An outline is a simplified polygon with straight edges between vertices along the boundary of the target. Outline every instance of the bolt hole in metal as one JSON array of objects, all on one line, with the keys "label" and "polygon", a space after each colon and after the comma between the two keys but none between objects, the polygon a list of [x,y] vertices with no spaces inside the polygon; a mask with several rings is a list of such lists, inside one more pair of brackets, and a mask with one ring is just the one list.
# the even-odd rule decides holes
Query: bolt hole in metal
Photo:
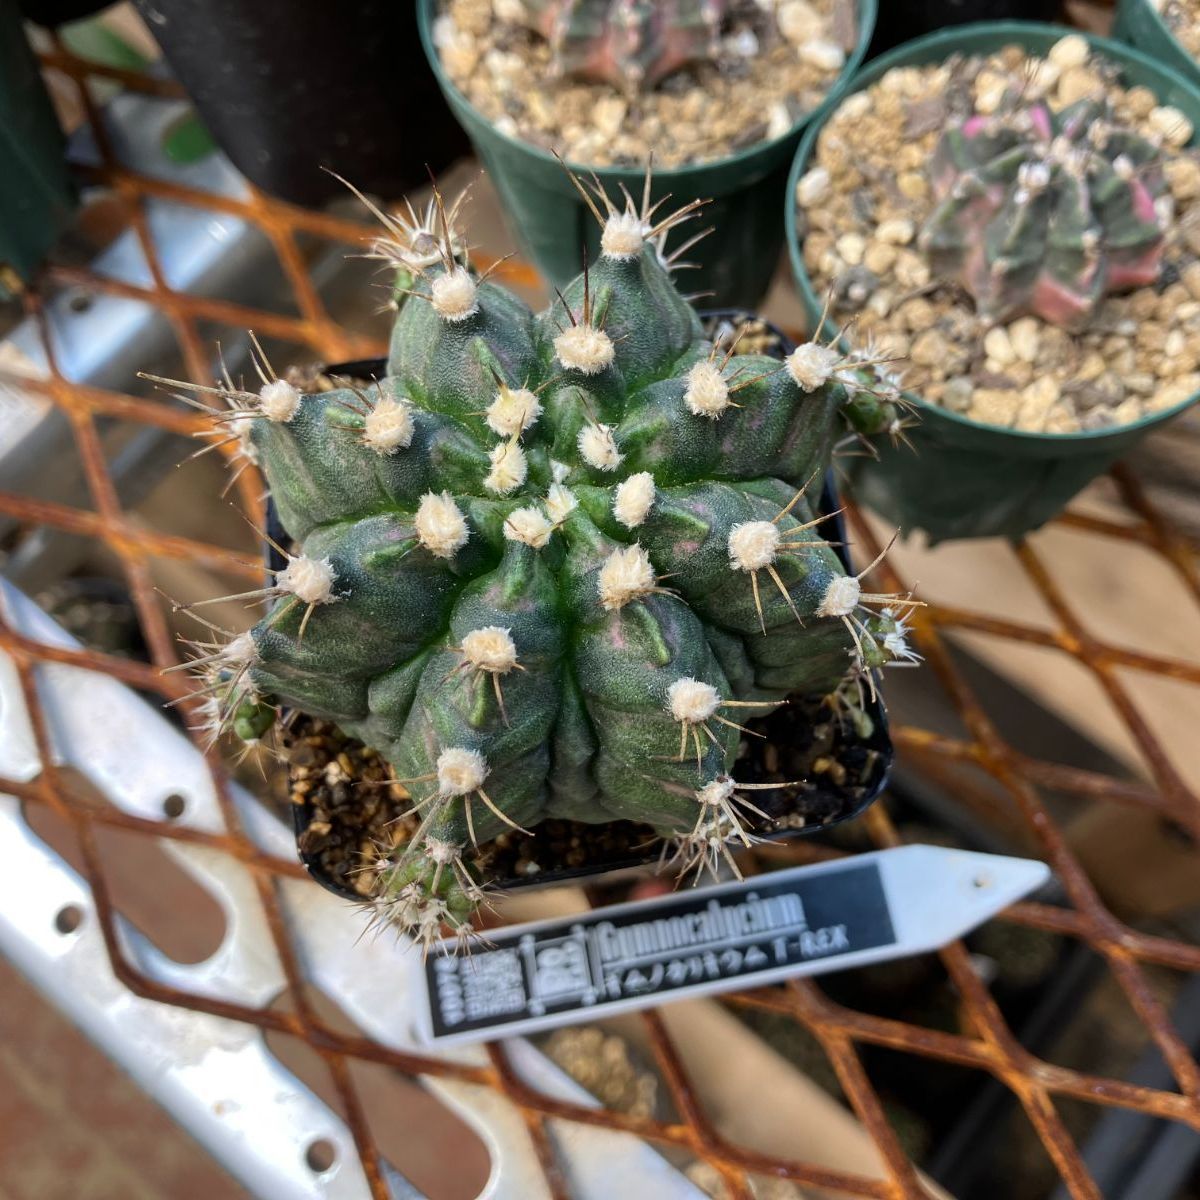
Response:
[{"label": "bolt hole in metal", "polygon": [[175,820],[184,815],[187,805],[186,798],[176,792],[165,797],[162,803],[162,810],[166,819]]},{"label": "bolt hole in metal", "polygon": [[69,309],[74,313],[80,314],[88,312],[94,306],[95,298],[91,293],[81,290],[73,293],[69,298],[67,302]]},{"label": "bolt hole in metal", "polygon": [[305,1152],[305,1161],[310,1170],[316,1174],[320,1174],[330,1170],[335,1164],[337,1160],[336,1148],[330,1140],[322,1138],[315,1140],[308,1145]]},{"label": "bolt hole in metal", "polygon": [[79,905],[69,904],[61,908],[54,917],[54,927],[60,934],[67,935],[75,932],[82,924],[84,917],[84,911]]}]

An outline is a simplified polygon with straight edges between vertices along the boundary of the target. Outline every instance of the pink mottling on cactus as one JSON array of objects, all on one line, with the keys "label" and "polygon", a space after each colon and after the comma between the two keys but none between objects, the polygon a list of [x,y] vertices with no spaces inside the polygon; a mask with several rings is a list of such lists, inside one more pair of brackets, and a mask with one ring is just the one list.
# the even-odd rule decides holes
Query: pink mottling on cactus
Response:
[{"label": "pink mottling on cactus", "polygon": [[1124,261],[1110,260],[1109,266],[1108,287],[1110,291],[1116,291],[1151,285],[1157,281],[1161,263],[1162,243],[1158,242],[1134,258]]},{"label": "pink mottling on cactus", "polygon": [[1053,125],[1049,110],[1043,105],[1034,105],[1029,110],[1030,120],[1038,137],[1048,141],[1053,136]]},{"label": "pink mottling on cactus", "polygon": [[624,91],[653,87],[664,78],[689,63],[710,58],[716,48],[728,0],[610,0],[527,0],[534,27],[550,42],[555,65],[562,74],[607,82]]},{"label": "pink mottling on cactus", "polygon": [[960,279],[965,287],[978,298],[984,297],[988,292],[991,278],[989,264],[985,256],[982,234],[979,239],[974,243],[964,259],[960,273]]},{"label": "pink mottling on cactus", "polygon": [[1140,179],[1135,176],[1129,183],[1133,212],[1138,219],[1149,224],[1158,224],[1158,218],[1154,204],[1154,199],[1150,191]]},{"label": "pink mottling on cactus", "polygon": [[1034,314],[1055,325],[1065,328],[1076,326],[1086,320],[1095,305],[1087,292],[1081,293],[1067,287],[1049,275],[1042,273],[1038,278],[1031,294],[1029,308]]}]

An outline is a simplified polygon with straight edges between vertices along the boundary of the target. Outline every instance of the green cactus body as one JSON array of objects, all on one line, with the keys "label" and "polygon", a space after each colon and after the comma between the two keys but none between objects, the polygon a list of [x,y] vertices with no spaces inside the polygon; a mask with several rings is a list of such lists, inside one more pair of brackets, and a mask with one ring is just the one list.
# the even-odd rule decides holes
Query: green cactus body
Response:
[{"label": "green cactus body", "polygon": [[534,27],[550,42],[556,68],[561,74],[607,82],[624,91],[653,86],[674,71],[694,61],[714,55],[727,0],[524,0],[523,7]]},{"label": "green cactus body", "polygon": [[680,844],[685,864],[711,862],[731,839],[749,841],[738,816],[753,807],[730,777],[742,719],[767,712],[790,694],[827,695],[871,667],[910,657],[895,609],[896,598],[867,595],[822,537],[804,489],[822,478],[840,428],[874,433],[898,420],[872,370],[817,342],[803,345],[785,361],[715,351],[661,259],[649,215],[630,209],[604,217],[603,256],[539,317],[497,284],[476,278],[447,251],[437,268],[425,268],[395,323],[386,376],[368,388],[302,395],[280,379],[229,399],[294,546],[270,590],[269,614],[215,659],[240,730],[259,731],[267,703],[326,717],[382,754],[411,789],[422,826],[380,884],[395,919],[426,936],[442,919],[457,925],[477,895],[461,853],[513,827],[531,830],[546,817],[645,822]]},{"label": "green cactus body", "polygon": [[933,159],[933,184],[940,201],[922,231],[921,240],[935,275],[959,280],[974,297],[981,315],[1000,320],[1025,311],[1067,328],[1083,327],[1106,295],[1155,282],[1164,238],[1164,222],[1154,203],[1164,190],[1159,149],[1133,132],[1115,125],[1106,102],[1086,98],[1055,114],[1043,101],[1025,104],[1010,96],[995,116],[976,115],[942,135]]}]

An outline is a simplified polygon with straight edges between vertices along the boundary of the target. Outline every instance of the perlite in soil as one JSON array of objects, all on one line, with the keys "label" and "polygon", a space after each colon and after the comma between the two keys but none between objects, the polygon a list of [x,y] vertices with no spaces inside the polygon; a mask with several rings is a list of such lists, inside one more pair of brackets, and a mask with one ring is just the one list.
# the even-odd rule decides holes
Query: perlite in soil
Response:
[{"label": "perlite in soil", "polygon": [[554,816],[595,824],[624,819],[649,825],[673,845],[678,870],[695,878],[752,837],[744,826],[756,793],[731,775],[744,722],[785,704],[789,695],[836,695],[849,716],[875,668],[915,659],[904,634],[911,597],[874,594],[844,569],[811,506],[838,439],[901,432],[898,398],[873,364],[814,341],[781,362],[706,342],[697,314],[675,288],[663,239],[693,208],[669,217],[594,193],[588,201],[602,227],[602,255],[541,315],[470,265],[438,196],[430,220],[393,223],[378,247],[413,283],[402,291],[385,377],[367,387],[303,394],[259,357],[260,387],[198,389],[217,428],[264,470],[287,539],[285,564],[260,594],[270,610],[249,632],[209,645],[195,662],[212,729],[260,739],[285,711],[327,719],[383,756],[410,794],[421,824],[404,848],[375,858],[380,916],[429,942],[443,923],[462,932],[483,891],[467,860],[473,847]]}]

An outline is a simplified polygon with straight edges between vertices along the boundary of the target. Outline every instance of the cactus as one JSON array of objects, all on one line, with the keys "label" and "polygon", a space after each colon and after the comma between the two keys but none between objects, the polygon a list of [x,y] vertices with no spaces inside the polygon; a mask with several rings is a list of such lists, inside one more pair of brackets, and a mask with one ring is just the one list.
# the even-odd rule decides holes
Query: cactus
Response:
[{"label": "cactus", "polygon": [[691,62],[711,57],[715,52],[727,0],[519,0],[518,13],[550,42],[555,68],[559,73],[609,83],[625,92],[653,86],[668,75]]},{"label": "cactus", "polygon": [[943,134],[933,157],[932,182],[939,202],[922,231],[921,240],[935,276],[957,279],[974,297],[980,314],[996,320],[1027,312],[1066,328],[1084,327],[1106,294],[1154,283],[1158,271],[1166,224],[1155,202],[1164,187],[1157,148],[1133,132],[1114,124],[1107,102],[1083,99],[1055,114],[1044,101],[1026,102],[1012,93],[993,116],[976,114]]},{"label": "cactus", "polygon": [[832,695],[861,685],[875,667],[911,659],[902,615],[914,600],[868,593],[826,542],[811,503],[841,429],[866,436],[899,427],[894,384],[881,382],[876,365],[815,340],[782,362],[708,344],[696,313],[674,285],[660,240],[694,209],[662,219],[627,197],[623,210],[577,181],[602,228],[602,254],[540,317],[489,278],[473,273],[442,215],[437,263],[405,264],[419,276],[394,325],[386,376],[364,388],[302,394],[257,356],[261,387],[246,391],[226,378],[196,399],[263,469],[290,545],[276,547],[287,559],[263,593],[271,609],[248,633],[200,647],[198,663],[215,734],[229,728],[257,739],[281,707],[328,719],[382,754],[411,793],[420,825],[401,857],[386,861],[378,882],[387,917],[428,941],[444,922],[461,931],[481,892],[468,866],[472,846],[554,816],[595,823],[624,819],[647,823],[675,844],[681,869],[714,869],[733,843],[748,844],[753,787],[730,777],[743,720],[782,704],[790,694]]}]

